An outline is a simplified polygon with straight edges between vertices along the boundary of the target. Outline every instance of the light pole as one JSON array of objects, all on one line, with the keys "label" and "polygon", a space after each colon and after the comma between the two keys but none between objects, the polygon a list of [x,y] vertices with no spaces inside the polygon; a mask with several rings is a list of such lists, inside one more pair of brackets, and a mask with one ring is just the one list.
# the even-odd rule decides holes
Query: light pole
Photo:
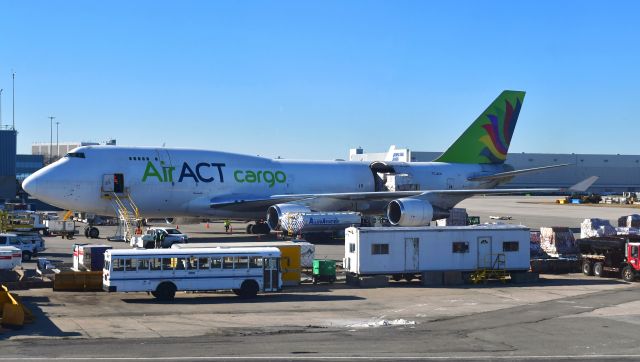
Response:
[{"label": "light pole", "polygon": [[15,130],[15,72],[13,72],[12,75],[12,119],[13,130]]},{"label": "light pole", "polygon": [[59,121],[56,121],[56,156],[58,160],[60,158],[59,153]]},{"label": "light pole", "polygon": [[50,135],[49,154],[49,163],[51,163],[52,159],[52,130],[53,120],[56,117],[52,116],[47,117],[50,119]]}]

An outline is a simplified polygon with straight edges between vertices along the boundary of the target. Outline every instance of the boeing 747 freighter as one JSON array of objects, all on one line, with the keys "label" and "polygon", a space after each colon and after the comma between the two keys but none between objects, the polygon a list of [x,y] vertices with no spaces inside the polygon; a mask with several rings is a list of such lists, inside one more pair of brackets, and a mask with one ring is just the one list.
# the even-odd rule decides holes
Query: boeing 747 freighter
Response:
[{"label": "boeing 747 freighter", "polygon": [[[544,170],[562,165],[516,170],[504,163],[525,95],[523,91],[503,91],[454,143],[442,155],[432,162],[397,162],[305,161],[274,159],[216,151],[169,148],[104,146],[85,146],[74,149],[61,159],[29,176],[23,183],[24,190],[34,197],[63,209],[90,212],[103,215],[115,215],[111,194],[125,194],[135,202],[141,215],[148,218],[166,217],[223,218],[243,219],[249,221],[266,219],[267,223],[258,222],[253,228],[254,233],[265,233],[278,226],[279,219],[285,212],[306,212],[357,211],[365,214],[386,215],[391,224],[401,226],[420,226],[448,215],[449,210],[462,200],[477,194],[553,192],[560,189],[494,189],[519,174]],[[575,186],[572,190],[584,190],[597,179],[592,177]]]}]

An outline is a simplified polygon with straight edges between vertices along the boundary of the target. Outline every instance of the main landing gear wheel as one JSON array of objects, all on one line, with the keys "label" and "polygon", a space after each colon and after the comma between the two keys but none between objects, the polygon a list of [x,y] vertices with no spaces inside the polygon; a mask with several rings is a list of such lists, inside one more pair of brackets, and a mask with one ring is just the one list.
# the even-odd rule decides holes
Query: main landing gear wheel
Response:
[{"label": "main landing gear wheel", "polygon": [[95,239],[99,237],[99,231],[96,227],[90,226],[86,226],[84,230],[84,233],[85,237],[89,238],[93,238]]},{"label": "main landing gear wheel", "polygon": [[267,223],[257,223],[255,224],[251,224],[247,225],[246,230],[248,234],[261,234],[266,235],[270,234],[271,231]]}]

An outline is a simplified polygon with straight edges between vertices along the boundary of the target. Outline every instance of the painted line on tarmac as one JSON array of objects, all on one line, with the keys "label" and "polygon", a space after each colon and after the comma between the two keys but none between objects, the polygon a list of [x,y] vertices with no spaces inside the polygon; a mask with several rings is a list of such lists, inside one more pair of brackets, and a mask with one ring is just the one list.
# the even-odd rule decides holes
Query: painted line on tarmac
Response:
[{"label": "painted line on tarmac", "polygon": [[304,355],[282,356],[223,356],[207,357],[199,356],[187,357],[183,356],[177,357],[0,357],[0,361],[7,360],[25,360],[29,361],[33,360],[37,361],[42,360],[139,360],[145,361],[166,360],[172,361],[193,360],[387,360],[391,359],[396,360],[515,360],[549,360],[566,359],[573,360],[613,358],[637,358],[639,355],[632,354],[626,355],[610,354],[588,355],[522,355],[476,356],[370,356],[310,356],[303,352]]}]

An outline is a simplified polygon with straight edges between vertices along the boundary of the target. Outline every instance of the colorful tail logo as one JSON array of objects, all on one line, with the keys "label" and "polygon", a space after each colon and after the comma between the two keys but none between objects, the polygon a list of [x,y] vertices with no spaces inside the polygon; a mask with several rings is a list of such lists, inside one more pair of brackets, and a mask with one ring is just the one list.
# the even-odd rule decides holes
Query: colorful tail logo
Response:
[{"label": "colorful tail logo", "polygon": [[521,108],[525,93],[521,91],[503,91],[489,106],[447,150],[435,161],[440,162],[477,164],[488,164],[503,163],[506,159],[508,150]]},{"label": "colorful tail logo", "polygon": [[482,126],[488,133],[479,139],[485,146],[480,155],[488,158],[493,163],[499,163],[505,161],[508,150],[522,104],[520,100],[516,99],[515,109],[509,100],[505,100],[505,112],[501,115],[497,113],[486,115],[490,122]]}]

